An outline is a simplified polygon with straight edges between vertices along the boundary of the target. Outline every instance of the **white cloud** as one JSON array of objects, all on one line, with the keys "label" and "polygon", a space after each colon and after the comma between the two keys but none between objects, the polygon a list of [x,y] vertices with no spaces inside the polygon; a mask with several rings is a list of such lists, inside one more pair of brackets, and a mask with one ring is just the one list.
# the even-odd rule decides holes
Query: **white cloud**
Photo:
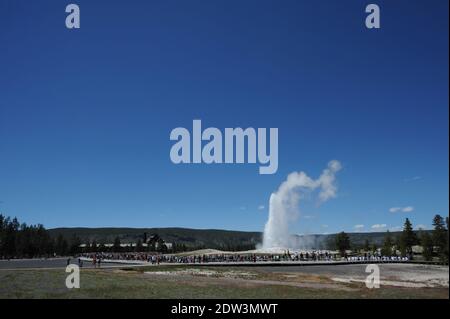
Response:
[{"label": "white cloud", "polygon": [[393,226],[395,227],[391,227],[389,230],[389,231],[394,232],[401,231],[402,229],[402,227],[400,226]]},{"label": "white cloud", "polygon": [[330,227],[326,224],[323,224],[322,226],[323,228],[327,228]]},{"label": "white cloud", "polygon": [[415,209],[414,208],[413,206],[407,206],[403,207],[393,207],[389,209],[389,212],[393,213],[402,212],[409,213],[407,212],[411,212]]},{"label": "white cloud", "polygon": [[362,224],[356,224],[358,225],[354,225],[354,229],[357,231],[359,231],[363,229],[364,229],[365,226]]},{"label": "white cloud", "polygon": [[411,182],[419,180],[423,179],[422,178],[421,176],[413,176],[415,177],[407,178],[406,177],[405,182]]},{"label": "white cloud", "polygon": [[259,205],[258,208],[258,210],[264,210],[265,208],[265,206],[263,205]]},{"label": "white cloud", "polygon": [[388,226],[385,224],[375,224],[371,226],[371,229],[375,231],[379,231],[383,230]]},{"label": "white cloud", "polygon": [[425,230],[430,228],[429,227],[425,225],[421,224],[418,225],[414,228],[419,229]]}]

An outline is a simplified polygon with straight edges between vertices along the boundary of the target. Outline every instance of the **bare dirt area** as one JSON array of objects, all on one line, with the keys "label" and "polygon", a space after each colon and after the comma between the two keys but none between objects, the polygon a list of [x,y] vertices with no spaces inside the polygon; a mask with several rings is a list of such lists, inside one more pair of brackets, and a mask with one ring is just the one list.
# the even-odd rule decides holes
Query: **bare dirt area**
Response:
[{"label": "bare dirt area", "polygon": [[297,287],[301,288],[324,289],[332,289],[350,291],[354,290],[347,285],[337,284],[323,277],[312,275],[308,275],[296,274],[292,275],[286,274],[275,274],[261,273],[257,271],[251,271],[235,269],[227,270],[219,270],[199,268],[190,268],[186,269],[181,269],[170,271],[155,271],[145,272],[146,276],[159,277],[163,276],[170,280],[182,280],[213,283],[220,284],[232,284],[250,286],[273,285]]},{"label": "bare dirt area", "polygon": [[[340,291],[355,291],[365,286],[365,281],[370,272],[366,272],[367,265],[334,265],[322,266],[298,266],[250,267],[218,267],[182,268],[178,267],[144,272],[147,276],[165,277],[174,280],[192,280],[199,281],[206,280],[224,284],[231,283],[246,285],[276,285],[315,289],[328,289]],[[380,264],[380,285],[387,287],[399,287],[416,289],[421,288],[429,288],[448,289],[449,275],[449,266],[424,265],[416,264]]]},{"label": "bare dirt area", "polygon": [[[436,265],[408,264],[379,264],[381,284],[403,287],[438,287],[449,288],[449,267]],[[266,273],[284,273],[288,276],[294,276],[299,274],[308,275],[319,275],[330,279],[337,282],[347,283],[354,282],[364,282],[369,273],[366,270],[367,265],[361,264],[356,264],[352,265],[336,265],[304,266],[293,266],[255,267],[260,271]]]}]

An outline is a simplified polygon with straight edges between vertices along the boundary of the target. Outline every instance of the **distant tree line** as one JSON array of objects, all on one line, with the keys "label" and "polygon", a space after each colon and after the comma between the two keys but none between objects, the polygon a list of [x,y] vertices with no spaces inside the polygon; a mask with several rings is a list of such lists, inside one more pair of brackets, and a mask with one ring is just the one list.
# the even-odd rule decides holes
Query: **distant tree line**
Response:
[{"label": "distant tree line", "polygon": [[97,252],[148,252],[171,253],[175,253],[192,251],[210,248],[228,251],[242,251],[255,249],[255,244],[248,244],[228,243],[217,245],[196,244],[196,243],[189,244],[173,242],[171,245],[166,245],[165,241],[157,234],[153,234],[148,240],[145,234],[142,239],[138,239],[135,243],[122,244],[120,237],[116,236],[112,245],[105,246],[107,245],[103,242],[96,242],[98,240],[86,241],[80,251],[88,253]]},{"label": "distant tree line", "polygon": [[[184,252],[208,248],[230,251],[242,251],[255,249],[255,245],[251,243],[240,244],[235,242],[209,245],[203,244],[197,244],[173,243],[168,247],[162,238],[155,234],[148,239],[144,235],[142,240],[138,239],[134,245],[129,244],[123,245],[118,236],[114,240],[113,245],[107,247],[105,243],[94,240],[82,242],[80,238],[73,234],[71,238],[65,238],[62,234],[52,237],[42,224],[30,225],[20,222],[15,218],[11,218],[0,214],[0,259],[11,258],[27,258],[75,255],[80,253],[101,252],[149,252],[172,253]],[[436,214],[432,222],[434,229],[430,231],[415,231],[408,217],[405,221],[402,232],[394,237],[388,230],[381,245],[371,244],[367,238],[362,246],[356,246],[352,245],[349,235],[344,232],[334,235],[334,241],[327,244],[327,249],[337,249],[341,255],[345,255],[347,250],[370,252],[374,253],[380,249],[383,256],[390,256],[399,251],[402,256],[414,257],[412,247],[416,245],[422,246],[422,258],[429,261],[435,258],[448,263],[449,247],[448,217],[444,218]],[[146,240],[147,246],[142,245]]]},{"label": "distant tree line", "polygon": [[407,256],[413,259],[413,246],[418,245],[422,246],[422,256],[424,260],[431,261],[435,257],[441,261],[448,263],[449,257],[449,246],[448,217],[444,218],[438,214],[433,219],[432,224],[434,228],[430,231],[420,230],[417,232],[414,231],[412,224],[407,217],[404,223],[403,229],[399,236],[394,236],[387,230],[382,246],[378,247],[374,244],[371,245],[368,239],[365,240],[363,247],[353,247],[348,234],[344,232],[337,234],[335,238],[334,248],[338,250],[342,256],[346,255],[346,251],[351,250],[361,250],[374,253],[380,248],[381,255],[386,256],[396,255],[398,250],[401,256]]},{"label": "distant tree line", "polygon": [[[106,245],[104,242],[98,243],[95,239],[91,241],[93,242],[87,241],[82,248],[82,252],[90,253],[97,252],[154,252],[167,253],[170,251],[162,238],[160,238],[158,234],[154,234],[147,242],[145,238],[144,240],[138,239],[136,243],[130,243],[122,244],[120,238],[121,237],[116,236],[112,245]],[[142,243],[146,241],[146,246]],[[146,236],[143,237],[146,238]]]},{"label": "distant tree line", "polygon": [[81,242],[75,237],[68,242],[61,234],[53,239],[42,224],[34,225],[28,225],[25,223],[20,223],[17,218],[11,218],[0,214],[0,259],[19,258],[48,257],[57,255],[61,256],[65,255],[78,253],[80,250],[79,246]]}]

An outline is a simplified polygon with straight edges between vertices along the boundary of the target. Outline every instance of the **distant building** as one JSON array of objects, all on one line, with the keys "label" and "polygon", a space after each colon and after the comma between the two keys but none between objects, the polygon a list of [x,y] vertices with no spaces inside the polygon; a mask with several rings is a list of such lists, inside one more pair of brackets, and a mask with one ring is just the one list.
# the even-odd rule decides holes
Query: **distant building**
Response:
[{"label": "distant building", "polygon": [[[124,248],[129,247],[136,247],[137,244],[135,243],[121,243],[120,246]],[[164,243],[168,249],[171,249],[173,245],[174,244],[170,243],[164,242]],[[102,245],[106,247],[109,248],[110,248],[114,246],[114,244],[112,243],[107,243]],[[155,248],[158,249],[160,244],[160,242],[156,242],[155,244]],[[143,243],[142,246],[145,247],[151,246],[151,244],[145,243]],[[81,248],[84,248],[88,245],[86,244],[82,244],[78,246]],[[96,246],[97,247],[101,246],[101,244],[97,243]],[[89,246],[92,247],[92,245]]]}]

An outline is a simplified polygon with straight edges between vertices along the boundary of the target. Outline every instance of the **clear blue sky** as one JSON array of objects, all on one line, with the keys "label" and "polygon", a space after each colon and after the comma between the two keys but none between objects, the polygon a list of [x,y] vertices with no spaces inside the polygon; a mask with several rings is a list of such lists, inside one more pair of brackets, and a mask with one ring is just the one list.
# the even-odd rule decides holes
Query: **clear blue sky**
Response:
[{"label": "clear blue sky", "polygon": [[[371,1],[381,6],[381,30],[368,30],[364,26],[366,1],[185,1],[100,1],[74,0],[81,8],[81,30],[65,29],[65,1],[37,1],[1,0],[0,10],[0,211],[30,223],[43,223],[46,227],[79,226],[181,227],[262,230],[266,221],[269,196],[290,172],[301,170],[316,178],[329,160],[337,159],[344,165],[338,176],[338,197],[318,207],[310,203],[301,204],[302,217],[292,227],[298,233],[317,233],[355,230],[355,225],[364,225],[361,230],[372,231],[372,225],[401,226],[406,216],[416,225],[429,226],[434,214],[448,215],[449,191],[448,0],[418,1]],[[173,165],[169,158],[171,129],[179,126],[190,127],[193,119],[201,119],[204,126],[225,127],[279,127],[279,169],[275,175],[259,175],[256,165]],[[391,207],[414,207],[410,212],[390,212]]]}]

